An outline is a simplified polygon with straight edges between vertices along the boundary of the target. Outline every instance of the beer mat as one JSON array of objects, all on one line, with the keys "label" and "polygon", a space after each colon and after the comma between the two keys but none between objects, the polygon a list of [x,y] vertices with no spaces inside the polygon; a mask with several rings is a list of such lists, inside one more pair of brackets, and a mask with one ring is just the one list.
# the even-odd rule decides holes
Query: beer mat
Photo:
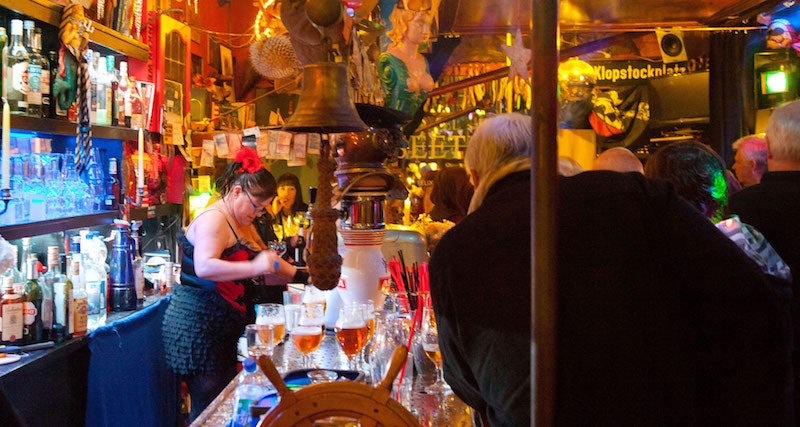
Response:
[{"label": "beer mat", "polygon": [[8,364],[17,362],[21,359],[21,355],[12,354],[8,354],[4,357],[0,357],[0,365]]},{"label": "beer mat", "polygon": [[[312,383],[308,374],[313,371],[319,371],[319,369],[300,369],[288,372],[283,376],[284,381],[289,388],[295,390],[303,387]],[[335,381],[342,381],[346,380],[358,382],[364,382],[364,373],[359,371],[345,370],[331,369],[323,371],[330,371],[336,375]]]}]

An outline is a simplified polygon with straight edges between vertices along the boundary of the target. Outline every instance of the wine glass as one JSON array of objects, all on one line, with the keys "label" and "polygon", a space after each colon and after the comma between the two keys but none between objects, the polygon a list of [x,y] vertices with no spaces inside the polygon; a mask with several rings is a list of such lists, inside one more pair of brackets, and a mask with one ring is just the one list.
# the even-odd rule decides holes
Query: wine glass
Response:
[{"label": "wine glass", "polygon": [[295,321],[292,323],[291,336],[292,341],[295,346],[303,355],[303,366],[306,368],[312,368],[311,359],[310,354],[318,349],[324,337],[324,320],[325,308],[323,304],[315,303],[304,303],[299,311],[295,312]]},{"label": "wine glass", "polygon": [[450,386],[444,381],[442,369],[442,359],[439,346],[437,325],[433,310],[429,307],[423,307],[422,323],[422,345],[426,355],[436,365],[436,381],[424,389],[427,393],[440,394],[450,390]]},{"label": "wine glass", "polygon": [[348,359],[348,368],[352,370],[356,370],[354,357],[363,349],[366,342],[367,332],[367,326],[364,318],[363,309],[360,304],[350,304],[341,308],[334,328],[336,336],[342,350]]},{"label": "wine glass", "polygon": [[280,304],[270,303],[256,304],[256,325],[271,325],[274,333],[272,338],[275,346],[276,345],[280,344],[285,336],[286,330],[284,306]]}]

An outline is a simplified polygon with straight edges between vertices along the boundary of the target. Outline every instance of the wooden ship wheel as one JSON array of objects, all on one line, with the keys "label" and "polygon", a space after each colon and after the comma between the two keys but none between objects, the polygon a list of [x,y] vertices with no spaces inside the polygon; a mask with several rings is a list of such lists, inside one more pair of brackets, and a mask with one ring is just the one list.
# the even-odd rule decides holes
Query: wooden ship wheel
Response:
[{"label": "wooden ship wheel", "polygon": [[312,384],[294,392],[288,388],[269,357],[261,355],[258,360],[258,365],[275,387],[280,397],[280,403],[270,410],[260,422],[258,427],[314,426],[314,421],[331,417],[347,417],[357,420],[362,427],[394,427],[419,426],[418,420],[398,402],[390,398],[392,385],[406,359],[408,351],[402,344],[394,351],[390,366],[384,379],[374,388],[366,384],[349,381]]}]

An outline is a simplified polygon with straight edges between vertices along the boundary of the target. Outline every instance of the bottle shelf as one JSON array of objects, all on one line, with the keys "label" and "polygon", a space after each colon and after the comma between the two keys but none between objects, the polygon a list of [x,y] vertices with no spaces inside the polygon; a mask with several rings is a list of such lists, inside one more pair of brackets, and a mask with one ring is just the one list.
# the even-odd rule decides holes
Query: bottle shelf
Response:
[{"label": "bottle shelf", "polygon": [[[77,124],[66,120],[33,117],[21,115],[11,115],[11,126],[12,130],[37,132],[58,135],[75,136],[77,133]],[[132,140],[134,141],[138,139],[138,130],[125,127],[93,125],[91,128],[93,137],[98,138],[125,140]]]},{"label": "bottle shelf", "polygon": [[9,241],[19,239],[26,237],[61,232],[76,228],[81,228],[107,224],[111,224],[118,216],[118,211],[103,211],[94,213],[77,216],[66,217],[49,220],[23,223],[5,226],[0,226],[0,234],[5,239]]},{"label": "bottle shelf", "polygon": [[[125,36],[114,30],[93,21],[94,32],[90,35],[90,41],[104,47],[133,58],[146,62],[149,56],[149,46],[135,39]],[[54,26],[59,27],[61,21],[63,6],[51,2],[47,0],[0,0],[0,6],[19,13],[26,15]]]}]

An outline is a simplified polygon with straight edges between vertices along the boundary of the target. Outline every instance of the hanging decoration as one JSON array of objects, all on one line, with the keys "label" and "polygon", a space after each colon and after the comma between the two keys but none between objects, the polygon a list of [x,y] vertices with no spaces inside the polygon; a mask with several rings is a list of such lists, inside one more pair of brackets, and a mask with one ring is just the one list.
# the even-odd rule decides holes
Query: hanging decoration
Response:
[{"label": "hanging decoration", "polygon": [[521,31],[518,27],[513,44],[510,46],[501,46],[502,49],[511,62],[509,72],[509,78],[512,79],[516,76],[518,76],[527,83],[530,84],[528,78],[528,64],[531,60],[531,50],[524,47]]}]

